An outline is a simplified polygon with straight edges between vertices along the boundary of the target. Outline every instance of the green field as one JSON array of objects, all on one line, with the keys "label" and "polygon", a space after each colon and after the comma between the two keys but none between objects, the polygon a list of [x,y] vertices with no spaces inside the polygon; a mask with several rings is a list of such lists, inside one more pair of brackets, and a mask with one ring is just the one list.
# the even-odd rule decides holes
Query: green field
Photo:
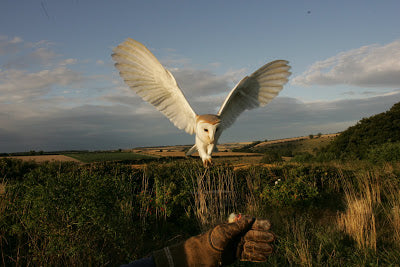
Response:
[{"label": "green field", "polygon": [[67,153],[63,155],[68,156],[76,159],[85,163],[99,162],[110,161],[126,161],[137,160],[150,159],[154,159],[157,157],[130,152],[111,152],[105,151],[107,152],[95,152],[73,153]]}]

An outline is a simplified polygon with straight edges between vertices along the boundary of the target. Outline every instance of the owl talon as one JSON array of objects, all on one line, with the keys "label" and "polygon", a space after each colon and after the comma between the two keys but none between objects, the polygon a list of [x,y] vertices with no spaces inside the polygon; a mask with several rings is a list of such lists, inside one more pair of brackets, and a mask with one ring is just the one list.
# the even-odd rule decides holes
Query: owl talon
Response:
[{"label": "owl talon", "polygon": [[205,159],[203,162],[204,167],[207,168],[212,166],[213,164],[211,159]]}]

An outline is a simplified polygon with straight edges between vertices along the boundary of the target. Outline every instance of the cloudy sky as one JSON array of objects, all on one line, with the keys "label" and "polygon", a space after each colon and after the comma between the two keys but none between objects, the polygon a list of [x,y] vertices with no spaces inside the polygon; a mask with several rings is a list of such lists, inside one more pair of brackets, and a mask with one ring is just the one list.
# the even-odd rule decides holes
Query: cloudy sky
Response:
[{"label": "cloudy sky", "polygon": [[400,1],[208,1],[152,1],[67,0],[63,1],[37,0],[1,0],[0,7],[0,152],[39,150],[49,151],[71,149],[111,149],[158,145],[191,144],[195,138],[177,129],[150,105],[144,102],[122,83],[110,57],[113,48],[128,37],[135,39],[146,45],[165,66],[171,70],[190,103],[198,114],[215,113],[234,84],[267,62],[278,59],[290,60],[293,75],[279,96],[264,108],[246,112],[221,137],[220,142],[249,141],[290,137],[321,133],[332,133],[344,130],[364,117],[385,111],[400,100]]}]

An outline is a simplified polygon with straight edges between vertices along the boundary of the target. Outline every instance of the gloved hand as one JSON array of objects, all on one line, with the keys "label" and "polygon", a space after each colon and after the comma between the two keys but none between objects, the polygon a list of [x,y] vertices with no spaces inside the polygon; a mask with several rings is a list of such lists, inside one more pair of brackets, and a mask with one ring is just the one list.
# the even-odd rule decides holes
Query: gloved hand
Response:
[{"label": "gloved hand", "polygon": [[263,262],[267,260],[267,256],[273,253],[273,248],[270,243],[275,240],[275,235],[269,231],[271,225],[269,221],[267,220],[256,219],[251,228],[242,238],[238,246],[238,258],[242,261]]},{"label": "gloved hand", "polygon": [[275,238],[273,234],[269,232],[270,224],[268,220],[256,220],[249,216],[242,216],[240,219],[232,223],[225,223],[218,225],[205,233],[190,238],[182,243],[162,249],[153,253],[153,256],[157,267],[164,266],[219,266],[231,264],[237,259],[248,261],[265,261],[267,255],[272,254],[272,248],[270,244]]}]

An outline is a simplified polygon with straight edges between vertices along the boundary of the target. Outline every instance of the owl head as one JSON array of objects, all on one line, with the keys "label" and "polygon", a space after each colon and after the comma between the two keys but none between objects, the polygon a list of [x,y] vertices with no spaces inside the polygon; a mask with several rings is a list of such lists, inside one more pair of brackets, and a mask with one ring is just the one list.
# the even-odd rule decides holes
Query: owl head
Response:
[{"label": "owl head", "polygon": [[204,114],[206,115],[201,115],[197,116],[196,121],[196,134],[197,136],[203,143],[208,144],[213,144],[219,136],[219,132],[220,120],[219,116],[210,114]]}]

